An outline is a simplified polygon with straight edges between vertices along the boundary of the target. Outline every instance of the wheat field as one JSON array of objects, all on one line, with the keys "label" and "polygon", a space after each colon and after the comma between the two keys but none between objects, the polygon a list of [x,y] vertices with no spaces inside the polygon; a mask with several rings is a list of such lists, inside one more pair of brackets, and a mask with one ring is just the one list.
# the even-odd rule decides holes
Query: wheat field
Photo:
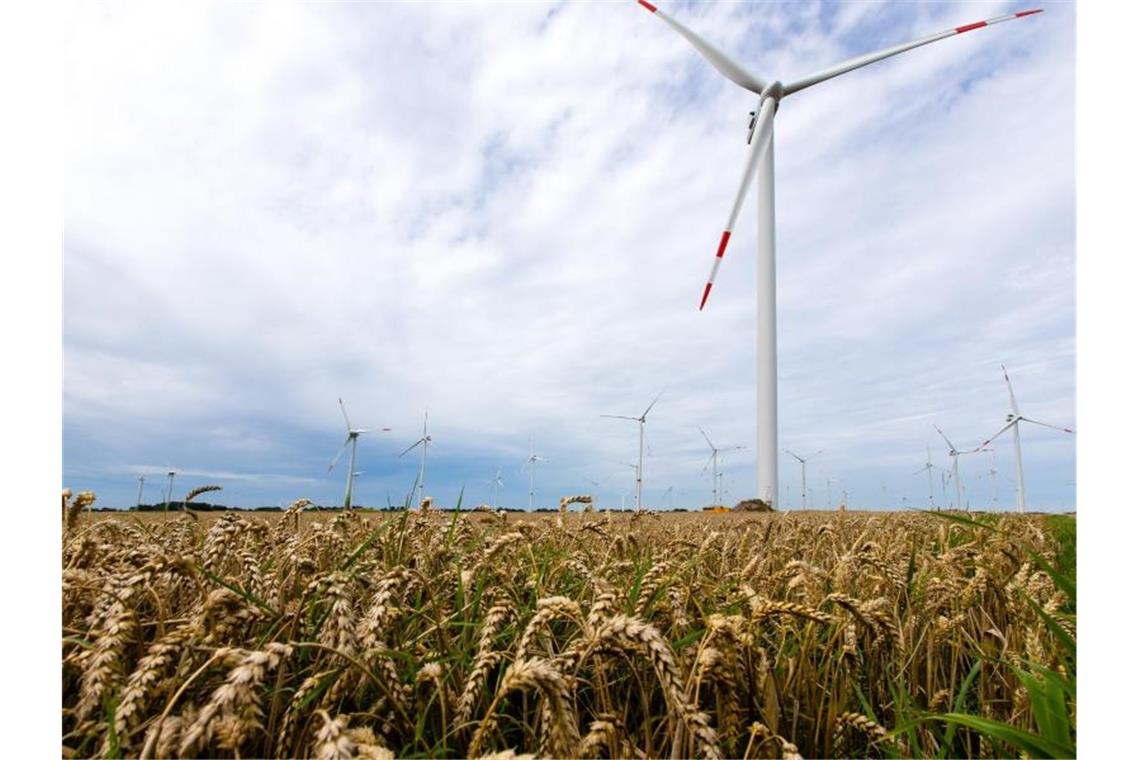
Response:
[{"label": "wheat field", "polygon": [[429,510],[379,514],[306,512],[304,499],[281,514],[92,515],[87,492],[64,500],[62,558],[62,754],[66,757],[589,757],[978,757],[1075,754],[1075,593],[1056,569],[1057,543],[1039,516],[1007,516],[980,523],[922,513],[642,514],[579,512],[544,517]]}]

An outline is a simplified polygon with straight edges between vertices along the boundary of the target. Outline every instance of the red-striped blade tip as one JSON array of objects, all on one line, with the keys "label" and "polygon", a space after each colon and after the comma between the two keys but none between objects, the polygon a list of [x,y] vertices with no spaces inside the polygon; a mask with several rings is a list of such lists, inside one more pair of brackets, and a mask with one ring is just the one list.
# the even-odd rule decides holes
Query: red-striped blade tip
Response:
[{"label": "red-striped blade tip", "polygon": [[708,298],[713,284],[712,282],[708,282],[704,290],[699,308],[699,310],[703,310],[703,308]]},{"label": "red-striped blade tip", "polygon": [[716,254],[716,258],[722,258],[731,234],[731,231],[725,230],[722,235]]},{"label": "red-striped blade tip", "polygon": [[650,3],[645,0],[638,0],[638,3],[644,7],[650,12],[655,13],[657,10],[656,6]]},{"label": "red-striped blade tip", "polygon": [[1016,18],[1020,18],[1032,15],[1043,12],[1043,9],[1033,9],[1031,10],[1021,11],[1014,14]]},{"label": "red-striped blade tip", "polygon": [[956,33],[962,33],[987,26],[987,21],[980,21],[954,28]]}]

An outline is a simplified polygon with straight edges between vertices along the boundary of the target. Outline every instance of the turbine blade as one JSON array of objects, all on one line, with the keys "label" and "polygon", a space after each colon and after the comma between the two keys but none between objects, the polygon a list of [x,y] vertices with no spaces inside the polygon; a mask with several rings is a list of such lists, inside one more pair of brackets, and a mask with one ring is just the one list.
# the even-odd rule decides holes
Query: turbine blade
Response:
[{"label": "turbine blade", "polygon": [[1029,422],[1064,432],[1072,434],[1075,432],[1071,429],[1062,427],[1042,422],[1037,420],[1024,417],[1020,417],[1024,421]]},{"label": "turbine blade", "polygon": [[425,442],[425,438],[421,438],[414,443],[398,455],[398,458],[403,456],[414,449],[420,444]]},{"label": "turbine blade", "polygon": [[346,428],[351,432],[351,424],[344,404],[342,399],[338,397],[338,403],[340,407],[341,411],[346,423]]},{"label": "turbine blade", "polygon": [[341,447],[337,451],[330,463],[327,471],[330,473],[351,441],[352,436],[350,434],[345,440]]},{"label": "turbine blade", "polygon": [[1014,415],[1015,416],[1019,416],[1019,412],[1014,395],[1011,382],[1007,371],[1004,365],[1001,365],[1005,381],[1009,394],[1011,409]]},{"label": "turbine blade", "polygon": [[716,448],[711,441],[703,429],[702,430],[699,426],[698,429],[701,433],[710,447],[715,451]]},{"label": "turbine blade", "polygon": [[913,475],[917,475],[922,473],[929,469],[928,467],[924,467],[919,470],[911,474]]},{"label": "turbine blade", "polygon": [[644,419],[648,414],[649,412],[657,402],[663,393],[663,390],[657,394],[657,395],[643,413],[639,419],[639,421]]},{"label": "turbine blade", "polygon": [[983,449],[1003,433],[1013,427],[1021,418],[1015,418],[1014,420],[1008,423],[997,432],[984,441],[976,448],[966,453],[975,453]]},{"label": "turbine blade", "polygon": [[726,249],[731,233],[757,169],[761,156],[769,149],[772,137],[775,100],[767,97],[763,102],[757,116],[757,131],[749,148],[746,164],[735,199],[717,249],[711,271],[698,308],[702,310],[709,296]]},{"label": "turbine blade", "polygon": [[789,95],[835,77],[909,50],[977,29],[1043,12],[1041,8],[1019,12],[963,25],[889,48],[855,57],[792,82],[784,87],[784,94]]},{"label": "turbine blade", "polygon": [[757,94],[761,93],[765,85],[763,81],[704,38],[646,0],[637,0],[640,5],[661,19],[683,37],[724,76],[738,85]]},{"label": "turbine blade", "polygon": [[713,461],[713,456],[715,455],[710,454],[710,456],[706,462],[705,466],[702,469],[702,475],[706,472]]},{"label": "turbine blade", "polygon": [[639,421],[639,418],[628,416],[603,414],[598,416],[608,418],[624,419],[628,420]]},{"label": "turbine blade", "polygon": [[380,426],[367,429],[359,431],[362,433],[368,433],[380,431],[385,432],[390,432],[391,428]]},{"label": "turbine blade", "polygon": [[946,436],[937,425],[933,425],[938,433],[948,445],[953,452],[957,449],[954,445]]}]

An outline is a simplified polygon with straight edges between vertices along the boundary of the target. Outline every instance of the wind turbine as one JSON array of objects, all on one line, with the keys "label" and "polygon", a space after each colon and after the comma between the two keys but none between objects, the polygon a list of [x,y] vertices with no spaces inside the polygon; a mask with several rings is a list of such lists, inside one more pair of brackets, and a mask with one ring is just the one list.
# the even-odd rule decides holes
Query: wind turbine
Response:
[{"label": "wind turbine", "polygon": [[529,509],[533,512],[534,480],[534,467],[536,463],[543,462],[548,462],[549,460],[543,457],[536,455],[533,450],[533,443],[531,439],[530,446],[530,453],[525,463],[524,468],[529,470]]},{"label": "wind turbine", "polygon": [[503,485],[503,481],[501,477],[501,468],[499,468],[496,473],[495,477],[491,480],[487,481],[486,484],[493,486],[493,491],[492,508],[497,510],[497,495],[499,490]]},{"label": "wind turbine", "polygon": [[432,437],[428,434],[427,425],[428,414],[425,408],[423,431],[423,436],[397,456],[400,458],[422,444],[421,457],[421,464],[416,483],[413,490],[418,489],[418,500],[419,504],[423,504],[424,492],[424,482],[426,466],[426,455],[428,446],[432,441]]},{"label": "wind turbine", "polygon": [[1011,411],[1006,418],[1006,425],[979,446],[975,451],[980,451],[1007,430],[1013,428],[1017,489],[1017,509],[1020,514],[1025,512],[1025,495],[1019,427],[1019,423],[1023,421],[1039,425],[1072,434],[1073,430],[1028,418],[1020,414],[1014,395],[1008,373],[1003,363],[1002,369],[1006,384],[1008,389]]},{"label": "wind turbine", "polygon": [[807,495],[806,478],[806,462],[822,453],[822,449],[816,452],[806,458],[802,457],[787,449],[783,450],[801,463],[801,491],[802,509],[806,510]]},{"label": "wind turbine", "polygon": [[649,412],[657,402],[664,391],[658,393],[651,403],[639,417],[635,417],[618,415],[599,415],[602,417],[630,420],[638,422],[639,426],[639,453],[635,494],[635,509],[640,510],[641,506],[642,480],[644,452],[644,429],[647,416]]},{"label": "wind turbine", "polygon": [[719,470],[718,469],[718,457],[721,452],[740,450],[744,449],[744,446],[737,446],[722,448],[716,447],[703,429],[697,427],[708,444],[712,452],[708,461],[702,471],[702,473],[706,471],[711,463],[713,470],[713,494],[714,492],[713,506],[720,506]]},{"label": "wind turbine", "polygon": [[961,455],[965,455],[976,453],[983,450],[990,450],[980,447],[970,451],[959,451],[937,425],[934,425],[935,429],[947,444],[949,448],[948,453],[952,461],[951,476],[954,481],[956,489],[956,508],[962,510],[962,489],[960,478],[958,459]]},{"label": "wind turbine", "polygon": [[143,485],[145,481],[145,476],[141,475],[136,477],[139,483],[137,497],[137,507],[141,505],[142,501]]},{"label": "wind turbine", "polygon": [[927,444],[927,460],[924,466],[912,474],[917,475],[925,471],[928,477],[929,497],[929,505],[932,510],[935,506],[933,492],[933,487],[932,472],[935,466],[931,461],[931,457],[929,444]]},{"label": "wind turbine", "polygon": [[712,269],[700,300],[700,310],[705,306],[753,175],[757,175],[759,216],[757,280],[757,462],[758,496],[777,508],[778,484],[775,258],[774,171],[773,120],[781,100],[789,95],[870,64],[921,46],[977,29],[1042,12],[1038,10],[1028,10],[968,24],[847,60],[786,84],[777,80],[766,82],[702,37],[646,0],[636,0],[640,5],[661,19],[683,37],[724,76],[741,87],[759,96],[757,108],[751,115],[748,138],[750,146],[744,170],[727,222],[719,239]]},{"label": "wind turbine", "polygon": [[379,431],[388,432],[390,428],[380,427],[365,429],[353,428],[342,399],[338,397],[338,402],[346,424],[347,435],[345,441],[336,453],[328,466],[327,472],[331,472],[346,448],[350,448],[350,458],[346,478],[346,488],[344,502],[344,509],[351,509],[352,503],[352,492],[354,480],[357,439],[362,434]]}]

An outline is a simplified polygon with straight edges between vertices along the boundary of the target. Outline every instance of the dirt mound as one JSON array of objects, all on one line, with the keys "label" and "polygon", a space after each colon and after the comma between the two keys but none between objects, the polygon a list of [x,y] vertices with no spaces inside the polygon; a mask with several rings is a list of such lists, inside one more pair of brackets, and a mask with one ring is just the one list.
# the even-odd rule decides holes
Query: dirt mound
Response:
[{"label": "dirt mound", "polygon": [[769,503],[761,499],[752,499],[742,501],[732,508],[733,511],[752,512],[773,512],[772,508]]}]

